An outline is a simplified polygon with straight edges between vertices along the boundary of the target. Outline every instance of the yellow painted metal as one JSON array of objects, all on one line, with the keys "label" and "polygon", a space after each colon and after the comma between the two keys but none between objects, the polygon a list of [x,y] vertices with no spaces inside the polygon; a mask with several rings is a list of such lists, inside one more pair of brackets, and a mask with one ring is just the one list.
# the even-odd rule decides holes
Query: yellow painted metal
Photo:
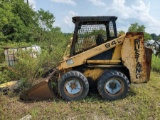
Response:
[{"label": "yellow painted metal", "polygon": [[[124,40],[125,36],[125,35],[121,36],[120,37],[105,43],[98,46],[90,49],[74,56],[69,58],[68,59],[61,62],[58,67],[59,70],[63,70],[69,68],[81,65],[85,63],[86,63],[87,59],[88,59],[103,52],[115,47],[116,46],[122,44]],[[67,64],[68,63],[70,64]]]},{"label": "yellow painted metal", "polygon": [[112,60],[119,60],[121,58],[121,54],[122,44],[118,45],[115,47],[115,48],[112,58]]},{"label": "yellow painted metal", "polygon": [[11,81],[9,82],[5,82],[7,83],[0,84],[0,91],[7,93],[9,91],[13,92],[19,88],[21,84],[21,81]]},{"label": "yellow painted metal", "polygon": [[17,81],[11,81],[6,83],[0,84],[0,88],[8,88],[14,86],[19,82]]},{"label": "yellow painted metal", "polygon": [[[121,63],[128,68],[130,74],[131,82],[134,82],[139,83],[148,81],[149,78],[147,76],[148,73],[150,73],[150,70],[147,70],[147,60],[145,50],[144,42],[143,37],[143,33],[128,33],[125,35],[121,36],[118,38],[105,43],[98,46],[90,49],[77,55],[73,56],[62,62],[60,64],[58,67],[59,70],[63,70],[77,66],[81,65],[86,63],[96,65],[116,65],[119,63]],[[110,49],[112,48],[115,47],[112,58],[111,60],[87,60],[90,58],[101,53]],[[67,64],[67,60],[68,62],[70,64]]]},{"label": "yellow painted metal", "polygon": [[107,65],[112,65],[116,64],[121,63],[121,60],[87,60],[87,63],[92,64],[100,64],[104,65],[109,64]]},{"label": "yellow painted metal", "polygon": [[98,79],[101,74],[103,73],[103,69],[100,69],[97,68],[93,69],[87,69],[84,73],[84,75],[88,78],[92,78],[93,81],[94,79],[94,81]]}]

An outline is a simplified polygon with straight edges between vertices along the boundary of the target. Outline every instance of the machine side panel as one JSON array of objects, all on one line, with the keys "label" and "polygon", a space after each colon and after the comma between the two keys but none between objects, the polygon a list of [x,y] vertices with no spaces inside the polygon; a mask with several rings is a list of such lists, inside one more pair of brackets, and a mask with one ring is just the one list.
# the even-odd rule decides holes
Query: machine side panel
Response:
[{"label": "machine side panel", "polygon": [[[130,74],[131,82],[138,83],[147,82],[149,79],[147,74],[150,74],[150,67],[148,67],[146,66],[150,63],[147,63],[147,59],[146,52],[145,48],[144,43],[143,33],[127,33],[123,44],[121,52],[122,56],[122,61],[125,67],[126,66],[128,69]],[[148,68],[149,70],[146,69]]]}]

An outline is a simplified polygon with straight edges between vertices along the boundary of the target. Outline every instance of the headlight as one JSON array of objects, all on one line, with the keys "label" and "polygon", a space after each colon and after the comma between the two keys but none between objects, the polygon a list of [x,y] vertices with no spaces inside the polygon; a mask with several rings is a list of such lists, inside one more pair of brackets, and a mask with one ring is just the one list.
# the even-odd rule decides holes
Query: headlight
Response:
[{"label": "headlight", "polygon": [[72,59],[71,59],[70,59],[66,61],[67,65],[75,64],[74,63]]}]

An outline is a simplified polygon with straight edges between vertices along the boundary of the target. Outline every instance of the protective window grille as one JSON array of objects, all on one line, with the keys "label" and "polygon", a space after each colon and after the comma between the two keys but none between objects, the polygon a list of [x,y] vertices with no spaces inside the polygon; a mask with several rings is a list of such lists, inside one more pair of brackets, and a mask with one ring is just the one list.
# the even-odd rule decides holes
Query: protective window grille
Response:
[{"label": "protective window grille", "polygon": [[98,35],[102,35],[101,36],[105,42],[107,40],[106,27],[104,24],[98,24],[96,25],[82,25],[80,29],[78,31],[78,40],[75,47],[75,51],[78,52],[85,50],[86,50],[93,47],[97,45],[98,43],[97,39]]}]

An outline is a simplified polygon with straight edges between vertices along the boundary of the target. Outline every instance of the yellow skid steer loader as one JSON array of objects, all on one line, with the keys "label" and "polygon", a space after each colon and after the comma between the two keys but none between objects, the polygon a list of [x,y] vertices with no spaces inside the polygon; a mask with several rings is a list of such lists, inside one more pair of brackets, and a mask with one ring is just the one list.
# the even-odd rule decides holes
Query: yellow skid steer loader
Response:
[{"label": "yellow skid steer loader", "polygon": [[71,44],[69,47],[70,51],[54,70],[48,79],[34,86],[30,89],[24,92],[20,97],[21,99],[28,100],[30,99],[35,100],[49,99],[53,98],[55,93],[67,101],[78,100],[82,99],[86,97],[90,89],[96,88],[103,99],[110,100],[114,100],[124,98],[127,94],[129,87],[130,83],[139,83],[148,82],[150,78],[151,59],[152,51],[144,46],[144,36],[142,32],[136,33],[132,33],[130,32],[123,35],[117,35],[117,31],[116,24],[117,17],[113,16],[105,16],[83,17],[77,16],[72,18],[75,25],[74,33]]}]

